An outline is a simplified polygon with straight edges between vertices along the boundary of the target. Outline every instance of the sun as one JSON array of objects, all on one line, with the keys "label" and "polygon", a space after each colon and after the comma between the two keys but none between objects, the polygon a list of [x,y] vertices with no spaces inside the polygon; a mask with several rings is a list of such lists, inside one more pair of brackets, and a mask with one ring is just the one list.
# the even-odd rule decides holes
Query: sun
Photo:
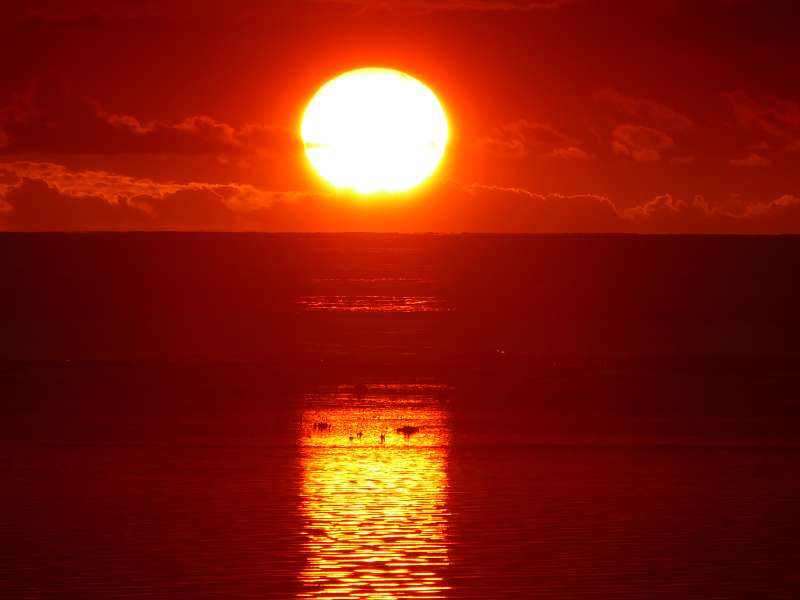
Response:
[{"label": "sun", "polygon": [[308,159],[320,176],[335,187],[363,194],[407,191],[431,176],[443,157],[448,138],[448,121],[441,104],[433,92],[416,78],[397,70],[384,68],[363,68],[344,73],[324,84],[309,103],[302,118],[301,135]]}]

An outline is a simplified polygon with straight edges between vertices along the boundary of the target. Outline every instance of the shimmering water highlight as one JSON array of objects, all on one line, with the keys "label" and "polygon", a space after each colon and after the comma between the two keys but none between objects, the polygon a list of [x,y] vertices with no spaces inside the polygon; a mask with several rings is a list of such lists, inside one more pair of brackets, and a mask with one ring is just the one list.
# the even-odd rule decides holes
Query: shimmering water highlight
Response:
[{"label": "shimmering water highlight", "polygon": [[301,598],[393,599],[398,598],[444,598],[449,587],[444,583],[442,569],[449,564],[447,540],[447,447],[449,434],[446,416],[432,395],[408,394],[387,393],[385,389],[377,391],[360,390],[357,398],[344,393],[307,397],[308,407],[303,411],[300,433],[302,476],[301,506],[308,562],[300,577],[304,586]]}]

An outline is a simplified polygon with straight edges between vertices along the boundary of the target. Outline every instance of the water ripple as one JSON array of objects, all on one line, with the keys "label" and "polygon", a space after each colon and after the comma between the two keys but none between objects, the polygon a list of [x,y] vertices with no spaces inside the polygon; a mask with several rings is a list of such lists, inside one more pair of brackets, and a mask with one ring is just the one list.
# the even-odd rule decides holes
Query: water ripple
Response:
[{"label": "water ripple", "polygon": [[299,577],[304,587],[299,598],[353,598],[357,599],[444,598],[449,586],[445,584],[443,570],[449,563],[447,537],[448,513],[446,504],[448,431],[444,412],[435,405],[433,397],[368,396],[354,408],[352,403],[335,405],[336,396],[309,396],[310,407],[303,412],[301,431],[301,461],[302,471],[301,504],[306,542],[307,565]]},{"label": "water ripple", "polygon": [[350,312],[441,312],[449,310],[447,306],[441,299],[434,296],[399,295],[365,295],[361,296],[347,295],[316,295],[300,297],[296,302],[307,311]]}]

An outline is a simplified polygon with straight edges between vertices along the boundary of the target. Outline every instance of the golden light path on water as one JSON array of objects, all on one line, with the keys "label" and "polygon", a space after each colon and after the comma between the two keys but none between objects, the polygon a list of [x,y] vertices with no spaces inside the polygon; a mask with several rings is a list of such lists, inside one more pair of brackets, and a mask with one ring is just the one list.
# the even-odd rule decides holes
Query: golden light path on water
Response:
[{"label": "golden light path on water", "polygon": [[434,296],[384,295],[356,296],[347,295],[314,296],[302,297],[298,299],[298,304],[308,311],[327,312],[375,312],[379,313],[398,312],[406,313],[413,312],[441,312],[449,310],[447,306],[442,300]]},{"label": "golden light path on water", "polygon": [[[439,402],[441,386],[381,386],[339,388],[335,393],[308,395],[301,426],[302,512],[305,527],[307,563],[300,577],[304,589],[299,598],[357,599],[444,598],[449,588],[443,582],[443,570],[448,564],[447,527],[447,447],[449,435],[446,414]],[[419,428],[402,433],[396,430],[406,427]]]}]

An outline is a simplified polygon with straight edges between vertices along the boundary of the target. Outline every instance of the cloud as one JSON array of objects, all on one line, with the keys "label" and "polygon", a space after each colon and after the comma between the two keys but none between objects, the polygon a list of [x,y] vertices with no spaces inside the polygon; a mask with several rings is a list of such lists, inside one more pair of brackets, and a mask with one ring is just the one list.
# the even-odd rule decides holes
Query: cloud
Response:
[{"label": "cloud", "polygon": [[[666,104],[650,98],[628,95],[610,87],[598,91],[593,94],[594,100],[611,108],[615,117],[628,122],[616,126],[612,133],[611,149],[616,154],[629,157],[638,162],[656,162],[662,160],[664,153],[675,146],[674,134],[685,134],[696,126],[693,120],[682,112]],[[693,162],[693,157],[685,155],[670,159],[670,164],[679,165]]]},{"label": "cloud", "polygon": [[554,9],[578,2],[580,0],[315,0],[320,3],[348,5],[354,6],[363,11],[385,10],[394,10],[418,13],[425,13],[445,11],[494,12],[528,11]]},{"label": "cloud", "polygon": [[144,229],[151,220],[144,205],[125,199],[119,202],[110,203],[99,197],[87,196],[72,196],[61,193],[41,180],[26,179],[5,192],[4,202],[9,209],[0,218],[8,230],[79,230],[96,229],[103,230]]},{"label": "cloud", "polygon": [[615,231],[621,225],[617,209],[606,196],[590,194],[565,195],[559,194],[540,194],[521,188],[494,186],[473,183],[462,187],[465,197],[455,193],[449,202],[459,204],[458,209],[470,215],[468,220],[476,224],[481,222],[488,231],[548,233],[562,232]]},{"label": "cloud", "polygon": [[471,212],[470,222],[481,224],[476,231],[548,233],[578,232],[583,233],[793,233],[800,232],[800,196],[786,195],[769,202],[756,201],[743,204],[736,209],[722,205],[712,205],[700,194],[684,201],[669,194],[662,194],[631,207],[618,207],[609,197],[593,194],[571,195],[537,194],[524,189],[473,184],[464,187],[468,197],[456,201],[457,195],[449,200],[451,211]]},{"label": "cloud", "polygon": [[690,202],[676,199],[668,194],[658,196],[639,205],[627,208],[620,208],[607,196],[592,194],[566,195],[554,194],[537,194],[524,189],[473,184],[465,188],[471,196],[491,201],[491,211],[505,212],[511,206],[515,214],[506,214],[510,222],[515,222],[520,231],[552,232],[636,232],[670,230],[673,226],[678,230],[695,231],[702,226],[705,220],[709,226],[715,218],[722,215],[709,207],[702,197],[696,197]]},{"label": "cloud", "polygon": [[0,163],[0,173],[8,179],[14,178],[17,183],[24,180],[41,180],[57,191],[71,197],[94,197],[113,204],[141,197],[161,199],[179,192],[188,190],[212,192],[222,199],[244,209],[262,208],[271,204],[275,197],[274,193],[262,192],[249,184],[223,184],[158,182],[145,178],[137,178],[101,171],[72,171],[59,164],[18,161],[12,162]]},{"label": "cloud", "polygon": [[[93,23],[126,22],[158,19],[185,20],[199,17],[219,19],[244,19],[251,17],[263,16],[265,3],[260,0],[230,0],[223,5],[216,1],[162,0],[69,0],[6,0],[7,6],[0,7],[0,16],[5,11],[7,16],[25,18],[30,22],[55,25],[79,25],[88,26]],[[269,0],[269,12],[273,13],[283,7],[295,10],[308,10],[303,4],[337,4],[354,6],[363,10],[404,10],[416,12],[451,11],[524,11],[553,9],[575,3],[581,0]]]},{"label": "cloud", "polygon": [[773,234],[780,233],[800,233],[800,197],[792,194],[785,195],[770,201],[747,201],[735,208],[722,205],[712,205],[703,197],[698,195],[688,201],[675,198],[668,194],[656,197],[645,203],[619,211],[620,216],[631,221],[634,225],[634,231],[642,233],[685,233]]},{"label": "cloud", "polygon": [[101,171],[73,171],[55,163],[0,162],[0,228],[11,230],[141,230],[302,231],[397,231],[557,233],[572,232],[599,233],[743,233],[800,232],[800,196],[789,194],[770,201],[755,201],[732,207],[711,204],[699,195],[687,201],[664,193],[634,206],[620,207],[608,196],[596,194],[539,194],[526,189],[478,184],[443,183],[402,202],[380,201],[364,202],[344,194],[317,192],[287,192],[263,190],[246,184],[225,184],[160,182]]},{"label": "cloud", "polygon": [[259,215],[281,202],[295,202],[309,195],[302,192],[265,191],[248,184],[232,183],[228,184],[160,182],[101,171],[72,171],[58,164],[16,161],[0,163],[0,199],[4,207],[2,218],[7,228],[24,230],[151,229],[249,229],[260,222]]},{"label": "cloud", "polygon": [[755,168],[769,166],[771,161],[756,153],[752,153],[748,156],[743,158],[730,160],[730,162],[734,167]]},{"label": "cloud", "polygon": [[593,98],[597,101],[617,109],[622,114],[639,122],[655,126],[668,131],[684,132],[694,127],[694,122],[683,113],[663,103],[647,98],[626,95],[613,88],[605,88],[594,93]]},{"label": "cloud", "polygon": [[206,115],[190,116],[176,123],[154,121],[144,122],[134,116],[109,112],[96,101],[54,91],[47,91],[20,97],[0,114],[0,153],[11,154],[52,153],[67,154],[76,153],[190,155],[240,156],[253,155],[276,155],[301,150],[301,144],[296,134],[281,127],[253,124],[237,128]]},{"label": "cloud", "polygon": [[789,194],[768,202],[755,202],[747,204],[744,210],[738,216],[739,218],[781,216],[800,215],[800,195],[793,195]]},{"label": "cloud", "polygon": [[29,26],[34,25],[56,27],[106,27],[113,25],[129,28],[135,24],[157,22],[161,24],[195,20],[220,22],[233,21],[242,23],[264,15],[266,5],[271,13],[282,7],[293,8],[304,2],[296,0],[270,0],[269,4],[260,0],[228,0],[223,4],[215,0],[71,0],[67,2],[63,0],[6,0],[0,7],[0,16],[22,20]]},{"label": "cloud", "polygon": [[619,210],[620,217],[630,222],[636,232],[653,233],[678,232],[707,232],[719,228],[724,231],[726,216],[719,210],[711,207],[702,196],[695,196],[689,200],[677,199],[669,194],[662,194],[639,205]]},{"label": "cloud", "polygon": [[793,101],[774,97],[765,99],[757,99],[740,91],[726,95],[733,113],[740,125],[746,129],[754,132],[767,135],[780,141],[784,146],[784,150],[793,151],[800,149],[800,102]]},{"label": "cloud", "polygon": [[591,155],[579,147],[571,146],[561,148],[556,148],[551,152],[551,156],[567,160],[587,160],[591,158]]},{"label": "cloud", "polygon": [[616,127],[612,135],[612,150],[617,154],[628,156],[638,162],[653,162],[661,160],[663,151],[674,147],[674,139],[662,131],[653,128],[629,124],[624,124]]},{"label": "cloud", "polygon": [[553,127],[537,122],[524,119],[519,119],[496,128],[487,136],[479,139],[476,143],[476,147],[481,151],[491,154],[508,158],[522,159],[531,155],[540,156],[546,156],[568,160],[585,160],[592,157],[580,147],[580,142],[571,138]]}]

